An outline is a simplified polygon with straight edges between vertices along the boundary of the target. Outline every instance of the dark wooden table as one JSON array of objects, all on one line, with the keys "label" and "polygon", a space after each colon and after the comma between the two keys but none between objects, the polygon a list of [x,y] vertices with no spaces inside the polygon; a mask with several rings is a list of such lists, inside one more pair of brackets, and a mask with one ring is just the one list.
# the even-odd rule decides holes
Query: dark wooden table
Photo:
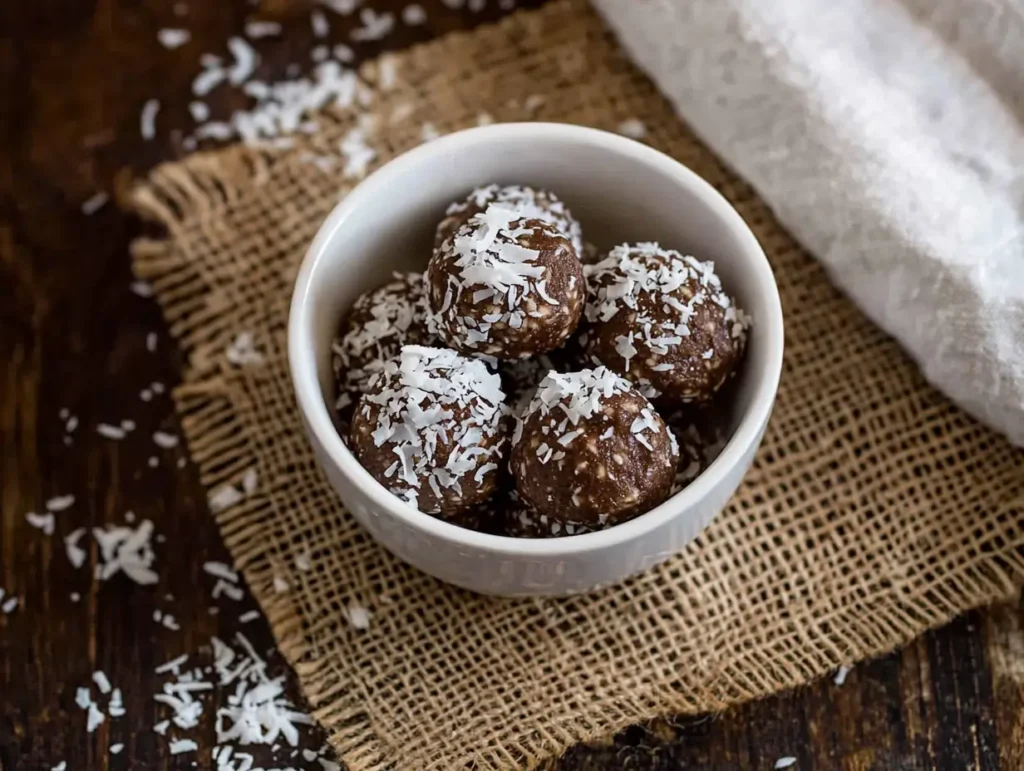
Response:
[{"label": "dark wooden table", "polygon": [[[195,473],[179,449],[164,454],[156,469],[148,465],[149,435],[159,428],[178,432],[167,392],[142,403],[138,392],[152,383],[174,384],[181,362],[154,303],[131,293],[127,243],[144,227],[111,203],[89,216],[80,207],[99,190],[116,198],[131,178],[156,162],[181,155],[181,129],[192,126],[187,107],[200,53],[224,51],[224,41],[252,17],[280,20],[286,35],[259,43],[264,78],[282,77],[289,62],[311,67],[309,7],[294,0],[265,0],[259,9],[245,0],[41,0],[7,1],[0,10],[0,465],[0,587],[19,599],[19,608],[0,617],[0,769],[47,769],[66,759],[68,771],[211,767],[212,709],[197,731],[202,751],[173,757],[151,727],[162,716],[151,696],[160,687],[155,665],[242,628],[238,615],[255,607],[250,597],[211,616],[210,579],[199,570],[204,559],[228,560]],[[858,665],[841,687],[827,680],[717,716],[664,721],[630,730],[604,745],[575,748],[552,769],[772,768],[779,757],[795,756],[797,769],[1024,769],[1024,617],[1020,604],[970,615],[881,660]],[[77,527],[122,521],[128,510],[153,521],[166,540],[159,548],[159,585],[143,589],[121,578],[98,583],[66,560],[60,536]],[[359,59],[493,19],[501,12],[493,0],[477,12],[426,0],[427,21],[418,27],[399,23],[382,41],[354,46]],[[124,692],[127,715],[89,735],[74,695],[99,668]],[[75,495],[51,538],[29,525],[24,517],[54,495]],[[123,443],[105,440],[93,430],[97,423],[128,418],[138,427]],[[140,138],[139,110],[150,97],[161,100],[155,141]],[[192,41],[173,51],[156,44],[158,29],[189,28]],[[263,651],[274,646],[268,627],[261,620],[243,625],[246,633]],[[345,41],[354,21],[330,14],[333,38]],[[154,610],[173,614],[181,628],[172,632],[153,621]],[[62,409],[78,418],[79,428],[67,445]],[[236,105],[212,98],[213,114],[226,115]],[[401,10],[405,3],[374,0],[377,10]],[[108,753],[114,743],[125,744],[120,755]],[[289,692],[301,702],[292,678]]]}]

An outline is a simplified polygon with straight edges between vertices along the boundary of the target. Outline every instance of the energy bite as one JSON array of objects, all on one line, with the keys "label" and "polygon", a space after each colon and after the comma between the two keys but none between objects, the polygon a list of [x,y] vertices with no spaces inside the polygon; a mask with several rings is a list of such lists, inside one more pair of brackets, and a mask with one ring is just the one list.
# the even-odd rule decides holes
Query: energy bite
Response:
[{"label": "energy bite", "polygon": [[366,393],[361,398],[352,421],[350,443],[354,453],[365,469],[389,491],[426,513],[455,517],[488,498],[497,486],[507,435],[506,409],[498,375],[491,374],[483,362],[465,358],[451,350],[405,345],[398,359],[389,360],[371,379]]},{"label": "energy bite", "polygon": [[476,214],[483,212],[490,204],[498,204],[504,208],[514,210],[523,218],[538,219],[547,223],[570,238],[577,255],[582,255],[584,247],[580,225],[562,201],[553,192],[524,186],[502,186],[492,184],[473,190],[463,201],[452,203],[446,211],[445,217],[438,225],[435,236],[435,247],[439,245]]},{"label": "energy bite", "polygon": [[372,376],[382,370],[385,362],[397,357],[403,345],[430,345],[436,338],[427,301],[426,283],[422,273],[395,273],[391,281],[360,296],[353,305],[332,348],[338,395],[337,409],[344,408],[366,390]]},{"label": "energy bite", "polygon": [[427,268],[428,302],[436,316],[439,337],[447,345],[468,356],[490,355],[502,360],[524,359],[558,348],[574,331],[583,312],[586,290],[582,267],[570,240],[551,225],[537,219],[523,219],[515,211],[492,204],[483,212],[474,215],[436,249]]},{"label": "energy bite", "polygon": [[603,261],[585,268],[588,284],[586,351],[592,361],[605,366],[635,382],[645,396],[684,403],[709,401],[734,370],[742,354],[749,320],[722,288],[712,262],[703,262],[652,242],[616,246]]},{"label": "energy bite", "polygon": [[649,401],[627,381],[605,367],[566,374],[550,373],[542,382],[522,417],[517,420],[512,442],[510,466],[518,493],[525,504],[553,521],[593,528],[614,525],[645,512],[662,502],[672,491],[678,452],[676,441]]}]

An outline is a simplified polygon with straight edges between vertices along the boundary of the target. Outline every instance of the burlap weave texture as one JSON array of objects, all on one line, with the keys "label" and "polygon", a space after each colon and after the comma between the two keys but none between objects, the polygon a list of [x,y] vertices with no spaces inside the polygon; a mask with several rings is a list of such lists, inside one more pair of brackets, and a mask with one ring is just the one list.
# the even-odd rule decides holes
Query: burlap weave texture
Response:
[{"label": "burlap weave texture", "polygon": [[[395,56],[399,83],[367,108],[377,118],[369,139],[381,163],[421,141],[424,122],[443,132],[475,124],[484,113],[496,120],[544,119],[612,129],[635,117],[648,128],[647,142],[693,168],[723,192],[754,230],[776,271],[787,323],[786,360],[775,413],[754,467],[729,507],[686,552],[646,575],[593,595],[562,600],[515,601],[484,598],[448,587],[400,563],[370,541],[342,508],[316,466],[299,424],[286,363],[285,330],[291,285],[300,260],[320,221],[351,186],[340,164],[328,169],[309,155],[331,153],[358,116],[344,109],[321,118],[321,131],[284,152],[232,147],[160,167],[137,192],[139,210],[167,227],[168,239],[136,244],[135,271],[152,281],[173,333],[190,358],[175,397],[191,453],[210,491],[257,470],[257,492],[216,515],[226,542],[268,616],[280,645],[337,749],[352,769],[496,769],[531,766],[577,742],[659,714],[712,710],[806,682],[839,666],[882,653],[969,608],[1008,596],[1024,581],[1024,455],[950,405],[926,383],[894,341],[879,332],[831,286],[821,268],[780,228],[762,202],[706,150],[623,54],[592,11],[577,0],[565,0],[468,34],[454,35]],[[234,367],[224,354],[240,333],[251,333],[262,362]],[[343,612],[354,601],[374,614],[368,631],[351,629]],[[308,553],[312,569],[300,570],[295,559]]]}]

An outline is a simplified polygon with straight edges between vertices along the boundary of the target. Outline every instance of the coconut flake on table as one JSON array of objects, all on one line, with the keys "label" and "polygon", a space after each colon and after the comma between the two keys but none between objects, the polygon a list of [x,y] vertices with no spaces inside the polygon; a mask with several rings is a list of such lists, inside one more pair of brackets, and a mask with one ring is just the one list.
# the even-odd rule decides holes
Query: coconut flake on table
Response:
[{"label": "coconut flake on table", "polygon": [[257,21],[247,22],[244,27],[245,36],[254,40],[280,35],[282,31],[282,27],[280,23],[269,21]]},{"label": "coconut flake on table", "polygon": [[837,670],[833,678],[833,681],[836,686],[841,686],[844,684],[849,673],[852,669],[852,667],[846,665],[842,665]]},{"label": "coconut flake on table", "polygon": [[797,758],[792,756],[785,756],[776,760],[773,767],[775,769],[786,769],[795,765],[797,761]]},{"label": "coconut flake on table", "polygon": [[175,447],[179,444],[179,439],[176,435],[162,431],[155,431],[152,437],[155,444],[162,449],[171,449]]},{"label": "coconut flake on table", "polygon": [[153,290],[151,285],[147,282],[143,280],[135,280],[130,285],[130,290],[137,295],[144,298],[150,298],[153,294]]},{"label": "coconut flake on table", "polygon": [[357,630],[365,630],[369,628],[372,615],[370,611],[358,602],[352,601],[342,610],[346,618],[351,627]]},{"label": "coconut flake on table", "polygon": [[102,670],[98,670],[93,673],[92,678],[102,694],[109,694],[112,689],[110,682],[105,673]]},{"label": "coconut flake on table", "polygon": [[160,102],[155,99],[149,99],[144,105],[140,114],[140,130],[142,138],[146,140],[152,140],[155,136],[155,121],[160,108]]},{"label": "coconut flake on table", "polygon": [[48,512],[44,514],[30,512],[24,516],[29,525],[40,530],[46,535],[52,535],[55,529],[55,518],[53,514]]},{"label": "coconut flake on table", "polygon": [[109,200],[108,194],[102,191],[99,191],[83,202],[80,207],[83,214],[88,216],[94,214],[106,205]]},{"label": "coconut flake on table", "polygon": [[191,40],[191,34],[188,29],[174,28],[164,28],[157,31],[157,37],[160,44],[165,48],[171,50],[175,49],[184,45]]},{"label": "coconut flake on table", "polygon": [[424,24],[427,19],[427,14],[423,7],[418,4],[415,3],[405,6],[401,14],[402,22],[409,26],[416,26]]},{"label": "coconut flake on table", "polygon": [[46,509],[51,512],[61,512],[71,507],[75,501],[75,496],[71,494],[55,496],[47,500],[45,504]]},{"label": "coconut flake on table", "polygon": [[314,10],[310,15],[310,21],[312,30],[315,37],[320,38],[327,37],[330,33],[330,26],[326,17],[320,10]]},{"label": "coconut flake on table", "polygon": [[362,8],[359,16],[362,26],[351,31],[350,38],[358,42],[363,42],[380,40],[392,31],[395,21],[393,12],[387,12],[379,13],[369,8]]},{"label": "coconut flake on table", "polygon": [[69,561],[75,568],[81,567],[85,562],[87,555],[84,549],[78,545],[81,538],[86,532],[86,528],[80,527],[68,534],[64,539],[65,547],[65,551]]},{"label": "coconut flake on table", "polygon": [[[13,596],[7,598],[0,606],[0,610],[5,614],[10,614],[18,607],[19,603],[18,598]],[[0,589],[0,599],[3,599],[3,591]]]},{"label": "coconut flake on table", "polygon": [[260,615],[259,611],[255,610],[251,610],[245,613],[244,613],[239,616],[239,623],[249,623],[259,619]]},{"label": "coconut flake on table", "polygon": [[225,563],[214,561],[208,561],[203,564],[203,570],[208,574],[217,578],[226,580],[234,583],[238,583],[239,579],[238,573]]},{"label": "coconut flake on table", "polygon": [[363,0],[317,0],[321,5],[340,15],[351,15]]}]

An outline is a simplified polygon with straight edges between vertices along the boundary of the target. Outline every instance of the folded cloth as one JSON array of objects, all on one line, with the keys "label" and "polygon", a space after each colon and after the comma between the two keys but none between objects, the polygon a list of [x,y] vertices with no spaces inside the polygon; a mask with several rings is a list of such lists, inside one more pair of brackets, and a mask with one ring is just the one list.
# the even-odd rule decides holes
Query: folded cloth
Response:
[{"label": "folded cloth", "polygon": [[1024,6],[1014,0],[855,0],[764,2],[753,0],[593,0],[633,57],[650,75],[700,137],[759,192],[787,228],[825,265],[833,281],[914,356],[928,379],[973,414],[1024,446]]}]

